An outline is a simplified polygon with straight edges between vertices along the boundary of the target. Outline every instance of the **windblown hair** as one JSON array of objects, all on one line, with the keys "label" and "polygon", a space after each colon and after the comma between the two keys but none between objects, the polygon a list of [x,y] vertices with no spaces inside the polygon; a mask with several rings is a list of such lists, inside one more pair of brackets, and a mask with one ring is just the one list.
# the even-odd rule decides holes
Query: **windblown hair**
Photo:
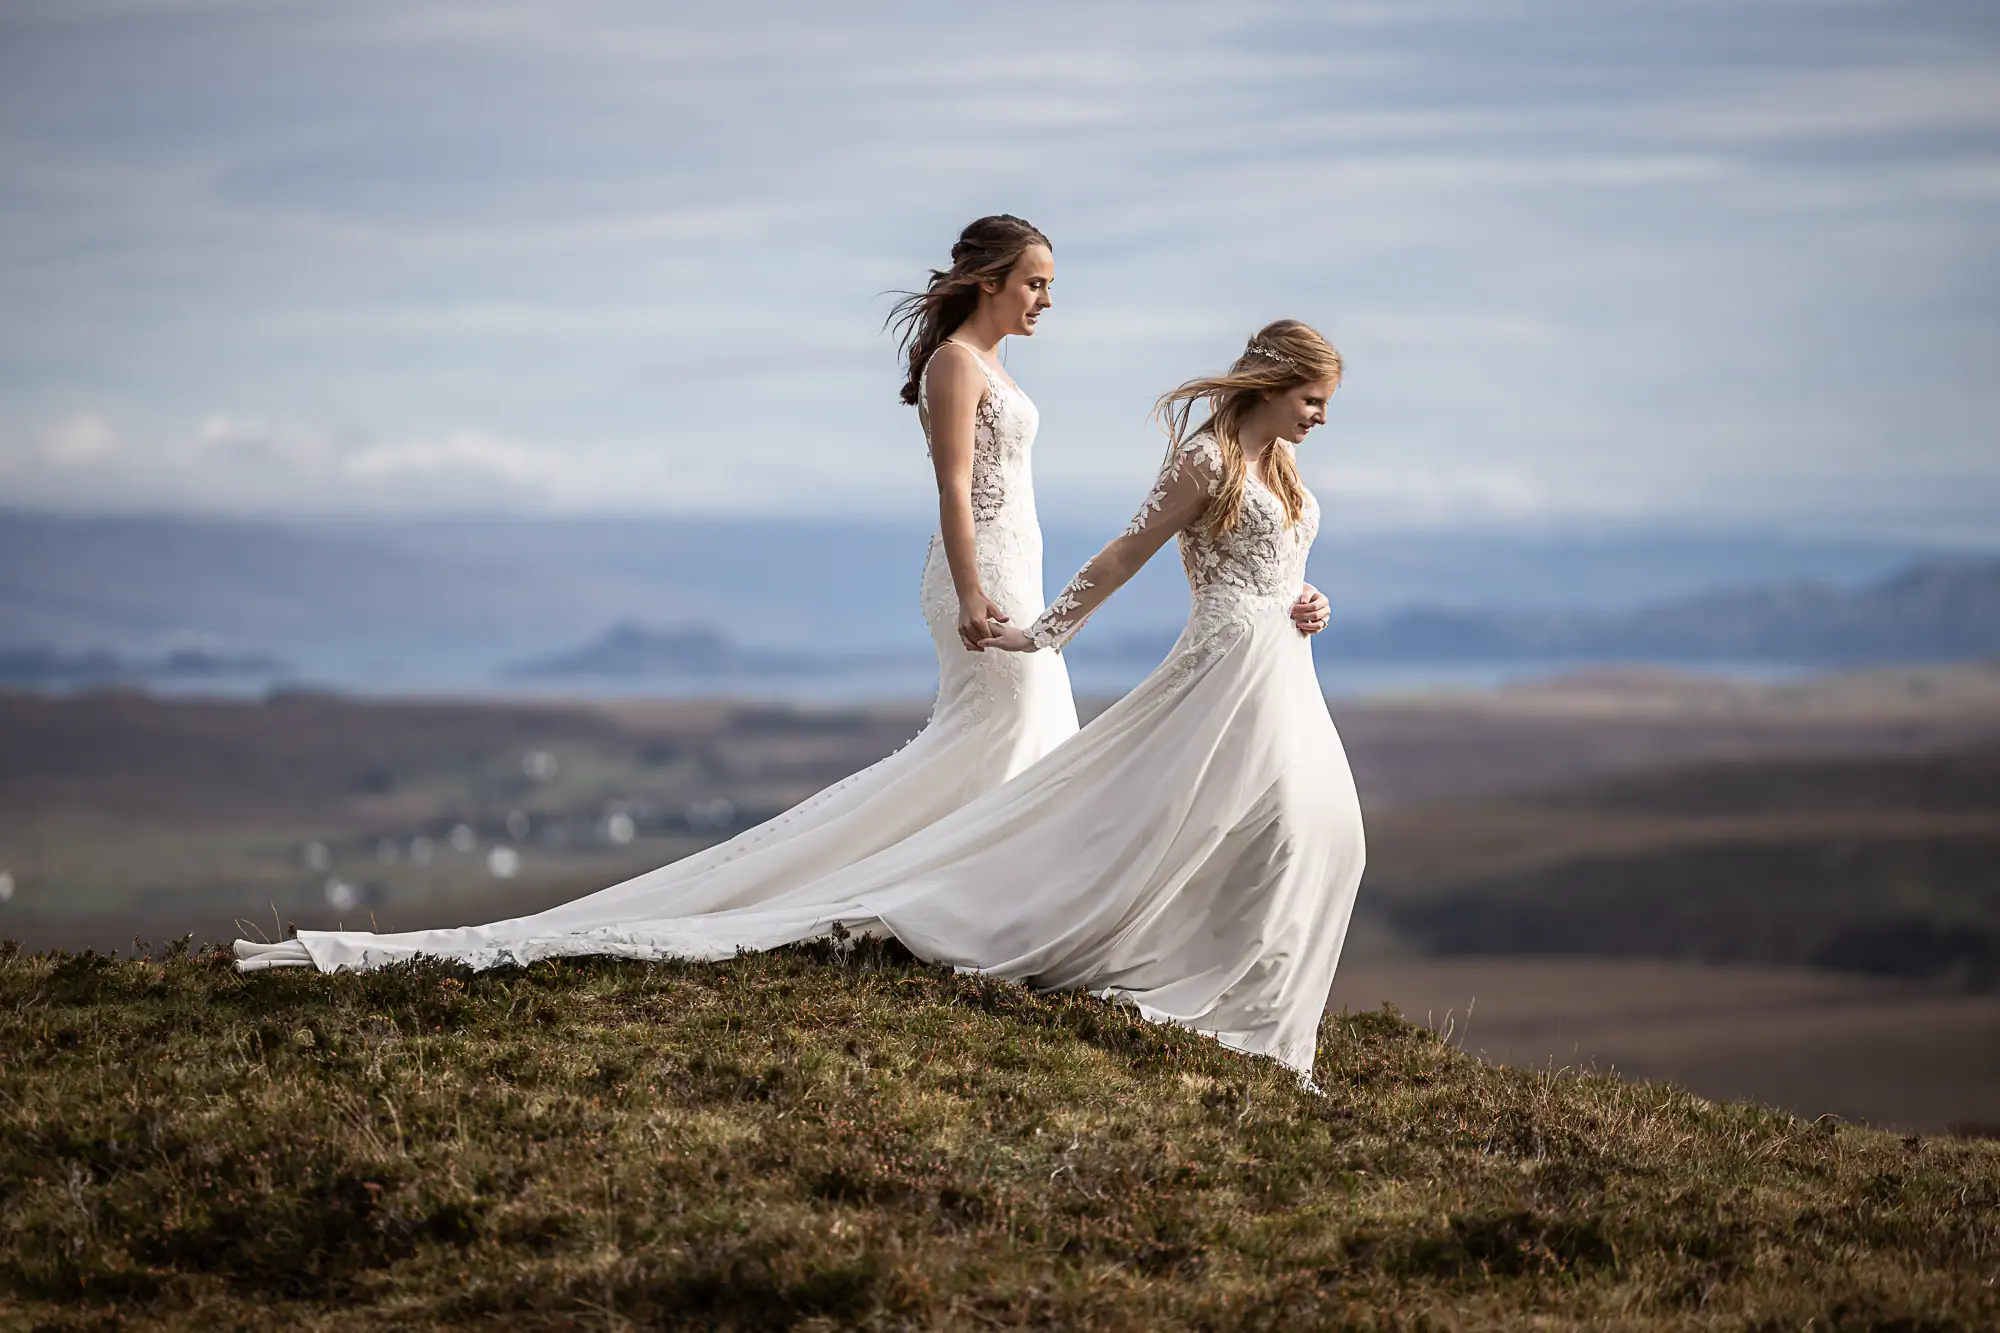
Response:
[{"label": "windblown hair", "polygon": [[[1341,355],[1321,334],[1302,322],[1288,319],[1270,323],[1257,333],[1225,374],[1190,380],[1158,399],[1155,411],[1176,449],[1206,433],[1218,444],[1222,465],[1222,481],[1202,520],[1212,537],[1232,532],[1240,522],[1248,465],[1238,436],[1243,420],[1270,393],[1281,393],[1301,384],[1324,380],[1337,386],[1343,371]],[[1267,486],[1285,507],[1288,526],[1298,521],[1304,509],[1305,493],[1292,450],[1277,444],[1264,455],[1262,473]],[[1211,414],[1196,426],[1189,423],[1197,402],[1207,403]]]},{"label": "windblown hair", "polygon": [[1043,233],[1023,219],[1005,214],[983,217],[967,225],[952,248],[950,269],[933,270],[924,292],[907,293],[894,305],[884,326],[896,329],[899,349],[907,359],[907,378],[899,396],[905,404],[916,405],[924,367],[949,335],[977,311],[983,282],[1005,279],[1028,247],[1038,244],[1052,248]]}]

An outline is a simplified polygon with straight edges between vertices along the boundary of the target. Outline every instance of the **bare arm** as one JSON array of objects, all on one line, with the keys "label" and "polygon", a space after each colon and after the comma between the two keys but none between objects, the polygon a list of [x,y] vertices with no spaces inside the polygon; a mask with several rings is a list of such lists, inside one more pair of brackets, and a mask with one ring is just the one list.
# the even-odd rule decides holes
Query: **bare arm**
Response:
[{"label": "bare arm", "polygon": [[929,365],[924,390],[924,417],[939,494],[939,528],[946,559],[959,600],[959,633],[968,648],[976,652],[1006,616],[984,593],[978,572],[971,494],[976,412],[988,388],[987,378],[969,350],[953,345],[940,349]]}]

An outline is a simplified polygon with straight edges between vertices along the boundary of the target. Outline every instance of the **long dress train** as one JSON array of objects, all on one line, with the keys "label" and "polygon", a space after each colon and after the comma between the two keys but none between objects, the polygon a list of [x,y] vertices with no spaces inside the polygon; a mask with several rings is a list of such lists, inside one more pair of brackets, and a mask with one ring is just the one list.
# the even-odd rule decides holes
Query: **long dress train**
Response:
[{"label": "long dress train", "polygon": [[[427,954],[456,957],[484,966],[514,959],[522,941],[651,919],[710,913],[757,904],[882,850],[998,786],[1076,732],[1077,720],[1066,669],[1056,655],[966,651],[957,631],[957,597],[940,537],[933,535],[920,586],[920,607],[935,643],[940,690],[927,726],[904,748],[731,840],[542,913],[478,926],[376,935],[368,932],[301,932],[301,939],[269,944],[238,940],[235,950],[241,970],[310,965],[357,948],[379,957]],[[971,491],[977,564],[984,589],[1019,625],[1042,612],[1042,540],[1033,497],[1031,456],[1039,415],[1028,396],[966,347],[988,377],[988,388],[976,411]],[[928,434],[927,366],[918,399]]]},{"label": "long dress train", "polygon": [[[1193,520],[1215,493],[1220,463],[1213,440],[1200,437],[1170,452],[1156,485],[1127,532],[1176,528],[1192,595],[1189,623],[1167,659],[1139,687],[1017,778],[883,852],[753,907],[701,915],[640,919],[515,941],[507,956],[520,961],[574,954],[717,959],[823,935],[837,924],[857,933],[894,935],[922,957],[1047,988],[1077,987],[1131,1001],[1146,1018],[1187,1025],[1239,1050],[1271,1056],[1309,1076],[1317,1034],[1364,866],[1363,828],[1352,775],[1314,674],[1310,646],[1289,617],[1319,518],[1316,501],[1289,527],[1279,498],[1249,478],[1238,528],[1217,538]],[[1037,642],[1060,647],[1111,590],[1087,564],[1029,632]],[[314,961],[324,969],[376,967],[405,955],[357,937],[304,933]]]}]

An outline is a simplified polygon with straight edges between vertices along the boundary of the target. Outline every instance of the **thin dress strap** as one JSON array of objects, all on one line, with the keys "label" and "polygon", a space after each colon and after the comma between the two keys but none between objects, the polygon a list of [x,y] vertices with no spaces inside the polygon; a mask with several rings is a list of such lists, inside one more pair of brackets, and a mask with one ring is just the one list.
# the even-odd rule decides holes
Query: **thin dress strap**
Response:
[{"label": "thin dress strap", "polygon": [[[928,402],[928,373],[938,354],[946,345],[957,346],[968,353],[978,365],[987,378],[990,388],[999,382],[997,374],[977,352],[969,346],[955,339],[945,338],[926,361],[920,376],[918,405],[927,422],[929,413]],[[925,431],[928,438],[928,424]]]},{"label": "thin dress strap", "polygon": [[972,355],[991,384],[1007,389],[1018,390],[1018,386],[1011,383],[1001,372],[970,346],[954,339],[947,338],[944,342],[953,343],[959,346]]}]

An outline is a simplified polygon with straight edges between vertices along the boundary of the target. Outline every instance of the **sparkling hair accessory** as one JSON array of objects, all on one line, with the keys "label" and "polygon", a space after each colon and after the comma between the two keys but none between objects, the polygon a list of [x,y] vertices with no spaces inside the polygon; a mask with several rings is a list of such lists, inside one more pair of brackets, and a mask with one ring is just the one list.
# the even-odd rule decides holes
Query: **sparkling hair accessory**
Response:
[{"label": "sparkling hair accessory", "polygon": [[1298,364],[1294,359],[1277,351],[1254,339],[1246,345],[1245,355],[1259,356],[1290,367],[1295,370],[1299,369]]}]

